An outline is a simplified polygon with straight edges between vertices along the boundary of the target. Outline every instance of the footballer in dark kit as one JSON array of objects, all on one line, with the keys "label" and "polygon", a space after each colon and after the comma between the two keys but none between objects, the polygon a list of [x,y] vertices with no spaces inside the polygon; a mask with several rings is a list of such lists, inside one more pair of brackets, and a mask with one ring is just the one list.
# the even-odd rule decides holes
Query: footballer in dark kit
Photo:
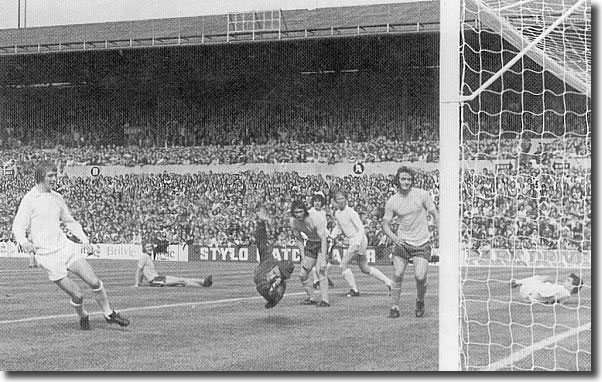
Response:
[{"label": "footballer in dark kit", "polygon": [[272,308],[277,305],[284,295],[286,288],[286,282],[290,277],[294,270],[294,263],[289,260],[284,260],[278,261],[272,256],[270,248],[267,242],[267,237],[266,222],[270,221],[264,208],[260,208],[257,214],[258,218],[255,234],[256,244],[258,249],[260,260],[259,264],[255,270],[253,280],[256,285],[257,290],[267,301],[265,308]]}]

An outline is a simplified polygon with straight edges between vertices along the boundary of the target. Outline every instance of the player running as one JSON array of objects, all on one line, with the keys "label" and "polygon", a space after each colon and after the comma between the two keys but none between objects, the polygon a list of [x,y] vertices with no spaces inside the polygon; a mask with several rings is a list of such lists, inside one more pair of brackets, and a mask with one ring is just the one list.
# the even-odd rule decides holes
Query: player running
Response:
[{"label": "player running", "polygon": [[518,280],[511,280],[511,288],[519,288],[519,293],[520,297],[528,300],[532,303],[538,303],[547,304],[562,303],[566,302],[571,296],[576,295],[583,285],[582,281],[575,273],[570,273],[565,279],[563,283],[552,283],[550,276],[540,276],[536,275]]},{"label": "player running", "polygon": [[[392,291],[392,305],[388,318],[400,318],[399,304],[401,295],[401,286],[405,269],[410,259],[414,263],[417,294],[415,313],[416,317],[423,317],[425,310],[424,298],[427,287],[427,280],[428,262],[431,256],[430,235],[427,216],[430,214],[435,225],[438,225],[439,215],[430,195],[427,191],[412,187],[414,180],[414,171],[407,167],[403,166],[398,169],[395,177],[397,192],[389,198],[385,205],[385,213],[383,219],[383,231],[395,244],[392,254],[394,273]],[[397,217],[398,228],[396,233],[392,231],[391,224],[394,217]]]},{"label": "player running", "polygon": [[[293,234],[296,239],[300,253],[301,259],[300,281],[308,297],[301,303],[304,305],[315,305],[318,307],[330,307],[328,293],[329,285],[327,281],[327,251],[328,247],[327,238],[327,222],[323,215],[315,211],[309,212],[304,202],[300,201],[295,201],[291,203],[291,210],[290,226]],[[313,287],[309,279],[311,270],[315,265],[317,269],[320,283],[321,301],[319,302],[313,298]],[[304,243],[302,233],[308,238]]]},{"label": "player running", "polygon": [[52,189],[56,186],[57,174],[57,166],[50,162],[41,162],[36,167],[34,171],[35,186],[23,197],[13,222],[13,232],[17,241],[25,252],[34,252],[35,261],[39,267],[45,270],[50,280],[70,296],[70,303],[75,309],[80,319],[80,329],[85,330],[90,330],[89,314],[83,309],[83,294],[81,288],[67,275],[69,271],[81,278],[94,292],[94,297],[102,309],[105,320],[109,323],[114,323],[124,327],[130,324],[129,320],[122,316],[111,308],[103,283],[95,274],[92,268],[82,255],[79,246],[67,238],[61,227],[61,223],[65,225],[73,235],[82,242],[87,253],[92,253],[93,249],[81,226],[72,216],[61,194]]},{"label": "player running", "polygon": [[348,265],[355,258],[361,271],[381,281],[390,289],[393,285],[391,280],[387,277],[378,269],[369,265],[366,255],[366,249],[368,243],[364,226],[357,212],[348,205],[347,196],[343,191],[338,191],[335,195],[335,200],[337,207],[335,214],[336,225],[329,237],[335,238],[342,233],[346,236],[349,242],[349,246],[347,251],[343,256],[340,263],[340,267],[343,276],[349,285],[351,290],[347,293],[347,297],[356,297],[360,295],[352,272]]},{"label": "player running", "polygon": [[257,213],[257,224],[255,234],[256,243],[260,258],[259,263],[254,272],[253,280],[256,285],[257,290],[267,301],[265,308],[272,308],[277,305],[284,295],[286,288],[286,280],[289,279],[294,270],[294,262],[287,260],[277,261],[273,256],[267,242],[267,232],[266,225],[270,220],[265,207],[260,207]]},{"label": "player running", "polygon": [[152,259],[153,253],[153,244],[149,242],[143,242],[142,245],[143,250],[138,259],[138,262],[135,274],[135,281],[133,287],[143,286],[162,287],[210,287],[213,283],[212,276],[210,275],[205,278],[198,279],[184,278],[166,275],[159,275],[156,271],[154,263]]}]

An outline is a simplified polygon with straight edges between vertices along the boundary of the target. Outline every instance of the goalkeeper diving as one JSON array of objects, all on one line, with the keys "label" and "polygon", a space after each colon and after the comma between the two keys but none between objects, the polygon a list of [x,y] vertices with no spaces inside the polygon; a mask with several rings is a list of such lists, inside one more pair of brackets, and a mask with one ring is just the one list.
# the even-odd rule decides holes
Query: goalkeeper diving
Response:
[{"label": "goalkeeper diving", "polygon": [[522,299],[528,300],[532,303],[552,304],[559,303],[563,303],[570,299],[572,296],[576,295],[583,285],[583,280],[574,273],[569,273],[562,282],[552,283],[552,277],[536,275],[521,279],[511,281],[511,288],[519,288],[519,294]]},{"label": "goalkeeper diving", "polygon": [[270,220],[265,207],[259,207],[257,214],[257,221],[255,233],[255,239],[259,254],[260,261],[254,272],[253,280],[256,285],[257,290],[267,301],[264,308],[272,308],[277,305],[284,295],[286,288],[286,282],[290,277],[294,270],[294,263],[289,260],[278,261],[272,256],[270,247],[267,242],[267,232],[266,225]]}]

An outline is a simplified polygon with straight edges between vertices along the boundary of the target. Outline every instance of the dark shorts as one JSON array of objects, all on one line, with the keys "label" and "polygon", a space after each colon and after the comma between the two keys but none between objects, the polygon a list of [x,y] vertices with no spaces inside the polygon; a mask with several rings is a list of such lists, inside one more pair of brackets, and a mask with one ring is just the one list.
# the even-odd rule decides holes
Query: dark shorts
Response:
[{"label": "dark shorts", "polygon": [[420,257],[430,261],[431,257],[431,246],[428,242],[420,246],[415,246],[405,243],[401,245],[395,245],[393,249],[392,256],[398,256],[408,261],[415,257]]},{"label": "dark shorts", "polygon": [[305,245],[305,256],[315,259],[317,259],[318,256],[321,250],[321,242],[317,241],[307,241]]},{"label": "dark shorts", "polygon": [[166,281],[166,277],[164,276],[158,276],[149,281],[150,286],[158,287],[162,287],[165,285]]}]

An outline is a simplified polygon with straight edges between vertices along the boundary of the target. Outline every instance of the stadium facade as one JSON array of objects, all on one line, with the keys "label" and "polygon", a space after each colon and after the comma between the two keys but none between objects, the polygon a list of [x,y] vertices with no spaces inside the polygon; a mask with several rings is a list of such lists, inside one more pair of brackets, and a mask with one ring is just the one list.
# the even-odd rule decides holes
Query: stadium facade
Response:
[{"label": "stadium facade", "polygon": [[[127,139],[122,127],[132,131],[148,125],[163,126],[179,117],[181,125],[195,119],[206,125],[245,125],[250,135],[239,140],[268,140],[282,125],[290,125],[296,121],[326,126],[354,125],[363,131],[371,131],[373,125],[386,123],[400,131],[404,139],[411,140],[407,121],[427,118],[433,132],[437,127],[438,73],[438,2],[427,1],[397,4],[287,11],[256,12],[200,17],[4,30],[0,31],[0,63],[5,69],[0,74],[0,106],[5,110],[3,126],[54,126],[60,134],[73,125],[97,126],[100,119],[107,126],[103,144],[119,143]],[[254,130],[263,130],[258,138]]]},{"label": "stadium facade", "polygon": [[[412,33],[438,30],[439,20],[439,1],[418,1],[397,4],[375,5],[333,8],[319,8],[311,10],[278,10],[257,12],[253,11],[234,14],[147,20],[15,29],[0,30],[0,54],[20,54],[78,50],[115,49],[177,45],[191,45],[246,41],[251,40],[291,39],[325,37],[335,37],[372,34]],[[252,22],[235,31],[230,21],[242,19]],[[277,21],[277,24],[267,25],[266,20]]]}]

